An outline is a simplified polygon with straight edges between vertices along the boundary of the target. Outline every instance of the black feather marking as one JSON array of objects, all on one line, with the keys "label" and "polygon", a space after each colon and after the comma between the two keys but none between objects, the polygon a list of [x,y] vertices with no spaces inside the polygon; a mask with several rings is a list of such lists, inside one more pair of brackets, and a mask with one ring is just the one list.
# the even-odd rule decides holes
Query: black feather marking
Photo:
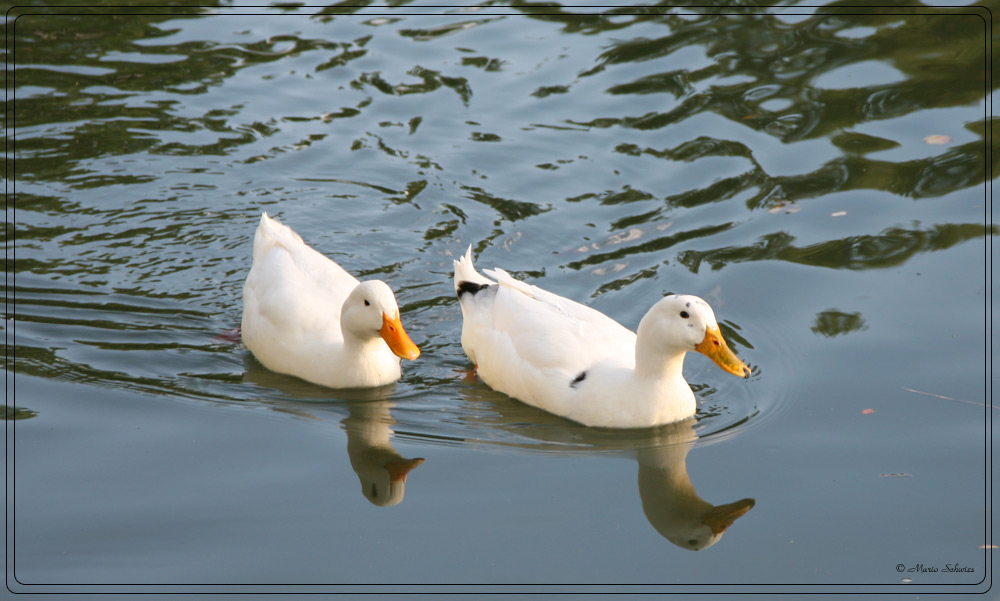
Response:
[{"label": "black feather marking", "polygon": [[587,374],[586,369],[577,375],[571,382],[569,386],[572,388],[576,388],[576,385],[581,382],[586,378]]},{"label": "black feather marking", "polygon": [[460,299],[464,293],[469,293],[474,295],[484,289],[489,287],[491,284],[483,284],[466,281],[462,281],[458,283],[457,291],[457,295]]}]

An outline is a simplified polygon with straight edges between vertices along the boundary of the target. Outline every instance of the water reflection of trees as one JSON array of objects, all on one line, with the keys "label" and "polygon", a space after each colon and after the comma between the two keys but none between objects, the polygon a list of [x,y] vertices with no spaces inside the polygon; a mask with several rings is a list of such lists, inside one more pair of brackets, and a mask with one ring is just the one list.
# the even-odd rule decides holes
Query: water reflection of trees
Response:
[{"label": "water reflection of trees", "polygon": [[811,329],[815,333],[830,338],[840,335],[856,331],[867,330],[867,325],[863,317],[859,312],[849,313],[831,309],[819,313],[816,318],[815,322]]},{"label": "water reflection of trees", "polygon": [[[793,21],[780,15],[752,14],[758,9],[645,7],[639,10],[613,9],[598,15],[577,16],[566,6],[546,15],[539,5],[516,5],[535,18],[564,23],[564,32],[586,34],[615,31],[617,38],[579,78],[595,77],[620,66],[666,58],[679,51],[700,47],[707,59],[690,68],[676,68],[685,61],[664,62],[666,69],[623,82],[608,74],[607,94],[648,96],[649,113],[605,116],[570,123],[591,128],[660,130],[706,111],[722,115],[743,127],[761,131],[786,142],[825,137],[844,154],[807,173],[772,177],[743,142],[704,135],[666,148],[643,147],[630,142],[618,144],[616,153],[657,158],[672,162],[692,162],[709,157],[736,157],[750,164],[745,172],[716,179],[707,185],[666,195],[666,208],[640,216],[647,222],[666,218],[669,208],[689,208],[741,197],[751,211],[852,190],[876,190],[916,199],[940,197],[982,184],[997,167],[989,141],[992,122],[984,120],[964,124],[981,139],[952,147],[932,157],[896,162],[872,158],[867,155],[899,146],[898,142],[851,130],[858,125],[926,110],[981,104],[989,91],[984,20],[975,9],[952,11],[913,6],[905,10],[832,5]],[[900,265],[917,253],[945,249],[968,240],[997,234],[996,228],[969,222],[909,228],[891,227],[873,235],[859,235],[797,247],[794,235],[783,231],[765,235],[752,245],[681,251],[677,260],[695,272],[706,262],[715,270],[733,261],[780,260],[833,268],[866,269]],[[629,255],[661,251],[693,239],[712,237],[738,224],[724,223],[639,240],[567,264],[573,269],[620,260]],[[902,80],[832,89],[817,86],[820,77],[840,69],[876,61],[898,69]],[[657,195],[627,186],[625,190],[593,193],[570,199],[595,198],[602,204],[647,200]],[[633,25],[661,23],[663,35],[629,37],[622,31]]]},{"label": "water reflection of trees", "polygon": [[893,162],[866,158],[861,152],[879,150],[894,146],[894,142],[859,134],[837,136],[833,142],[846,145],[851,154],[828,162],[813,172],[788,176],[769,176],[752,155],[752,151],[742,143],[703,136],[683,143],[672,149],[641,148],[633,144],[621,144],[616,147],[616,152],[633,156],[647,155],[672,161],[694,162],[699,159],[716,156],[738,157],[751,162],[752,169],[737,176],[721,179],[708,186],[668,196],[665,200],[673,207],[691,207],[718,201],[748,190],[756,190],[747,202],[749,208],[764,208],[773,200],[792,201],[821,196],[835,192],[865,189],[880,190],[914,198],[937,197],[982,183],[986,178],[987,154],[983,142],[976,142],[958,146],[937,156],[901,162]]},{"label": "water reflection of trees", "polygon": [[827,241],[800,247],[793,244],[795,237],[785,232],[777,232],[763,236],[761,240],[750,246],[721,248],[702,251],[690,250],[679,253],[677,260],[695,273],[704,262],[714,269],[719,269],[727,264],[755,260],[777,260],[822,267],[856,269],[884,268],[902,264],[918,253],[945,249],[971,239],[997,234],[997,227],[978,224],[938,224],[924,230],[915,229],[889,228],[876,235],[861,235]]},{"label": "water reflection of trees", "polygon": [[4,405],[5,412],[4,417],[4,421],[29,419],[38,415],[38,412],[30,409],[8,405]]},{"label": "water reflection of trees", "polygon": [[[281,34],[234,45],[207,40],[174,39],[179,29],[166,23],[184,17],[220,18],[204,14],[208,3],[195,7],[154,7],[128,14],[97,5],[82,7],[70,14],[44,14],[44,8],[6,25],[17,54],[16,88],[50,90],[56,93],[25,94],[7,107],[19,131],[18,152],[19,179],[61,179],[84,171],[70,169],[75,162],[103,155],[147,152],[189,155],[221,155],[279,131],[273,123],[234,123],[232,117],[240,112],[234,107],[216,107],[199,114],[189,114],[183,99],[204,95],[211,87],[220,86],[245,67],[286,59],[313,51],[337,53],[315,71],[345,64],[366,54],[361,41],[336,42]],[[165,140],[162,132],[205,133],[196,144]],[[33,125],[71,124],[58,136],[32,134]],[[345,114],[311,115],[309,119],[324,120],[357,114],[349,111]],[[121,175],[113,181],[98,181],[95,185],[115,183],[140,183]],[[51,156],[65,157],[71,161],[51,161]],[[134,96],[145,96],[142,102],[135,101]]]},{"label": "water reflection of trees", "polygon": [[[794,245],[796,237],[785,230],[764,235],[755,243],[743,246],[729,246],[704,250],[685,250],[677,253],[677,261],[695,273],[705,264],[714,269],[720,269],[728,264],[752,261],[777,260],[828,268],[865,269],[883,268],[901,265],[918,253],[944,250],[966,241],[999,234],[997,225],[967,224],[936,224],[924,229],[887,228],[875,235],[858,235],[801,246]],[[585,258],[566,264],[571,268],[576,269],[622,259],[632,254],[660,252],[689,240],[713,236],[731,228],[734,224],[730,223],[684,231],[662,236],[646,237],[646,232],[636,228],[638,238],[645,237],[645,241],[629,246],[620,245],[587,254]]]},{"label": "water reflection of trees", "polygon": [[[690,207],[725,199],[747,190],[752,193],[747,206],[754,208],[847,190],[873,189],[916,198],[937,197],[982,183],[994,158],[982,140],[958,146],[934,157],[896,163],[868,158],[865,154],[896,146],[896,142],[849,131],[863,122],[896,117],[925,109],[977,105],[987,95],[984,21],[976,15],[925,9],[916,14],[886,14],[886,9],[851,9],[849,14],[834,14],[835,6],[810,17],[790,23],[775,15],[713,14],[713,8],[689,9],[698,16],[648,13],[669,9],[647,9],[631,16],[631,23],[662,22],[664,35],[656,38],[637,37],[614,42],[582,77],[593,76],[619,64],[651,61],[694,46],[702,47],[711,64],[691,69],[671,69],[610,86],[606,92],[617,95],[669,95],[674,98],[665,109],[638,115],[604,116],[574,124],[596,128],[661,129],[708,110],[725,116],[740,125],[773,135],[785,142],[830,135],[846,156],[826,163],[814,172],[781,177],[769,176],[753,158],[751,149],[739,142],[706,136],[666,149],[642,148],[628,143],[619,145],[615,151],[634,156],[643,155],[688,162],[710,156],[736,156],[752,162],[751,171],[666,197],[669,206]],[[818,77],[849,65],[872,61],[889,63],[906,76],[902,81],[843,89],[826,89],[815,86]],[[579,30],[588,33],[621,28],[627,24],[611,12],[582,20]],[[985,139],[988,123],[984,121],[966,126]],[[766,110],[765,104],[779,98],[785,103],[780,110]],[[719,77],[740,82],[709,85]],[[567,13],[543,18],[569,21]]]},{"label": "water reflection of trees", "polygon": [[[610,10],[601,15],[541,14],[542,8],[514,5],[537,18],[564,22],[566,32],[588,34],[621,30],[636,24],[663,23],[663,36],[624,38],[615,42],[601,54],[596,65],[580,75],[589,77],[618,64],[653,60],[698,45],[714,63],[694,70],[677,69],[610,86],[609,94],[644,94],[669,93],[682,102],[668,111],[637,116],[600,119],[585,125],[604,127],[616,125],[646,129],[663,127],[702,110],[712,110],[747,126],[773,134],[786,141],[823,136],[869,120],[892,117],[924,109],[976,104],[986,96],[986,43],[984,19],[972,9],[952,11],[915,7],[903,10],[851,6],[839,11],[835,4],[818,10],[813,16],[790,22],[781,15],[755,14],[751,7],[736,11],[727,2],[725,9],[652,7]],[[816,88],[813,84],[820,75],[851,64],[879,60],[892,65],[908,77],[903,81],[864,87],[832,90]],[[744,82],[713,86],[695,93],[694,83],[720,76],[742,77]],[[775,98],[787,99],[791,105],[779,111],[766,110],[760,105]]]},{"label": "water reflection of trees", "polygon": [[[915,197],[936,196],[983,181],[990,156],[979,142],[960,146],[934,158],[899,163],[871,160],[863,155],[895,143],[849,131],[858,124],[933,108],[976,105],[988,94],[984,29],[979,15],[911,7],[903,12],[853,7],[840,13],[835,4],[793,23],[779,15],[753,14],[761,9],[644,7],[600,10],[516,2],[509,8],[533,19],[560,23],[566,36],[616,32],[612,42],[577,79],[583,80],[619,66],[663,58],[696,47],[710,60],[685,69],[673,61],[668,69],[626,81],[610,78],[606,92],[612,95],[646,95],[651,111],[636,115],[607,115],[574,124],[595,128],[660,129],[707,111],[788,142],[833,135],[848,155],[807,174],[774,179],[757,167],[742,177],[666,198],[671,206],[690,206],[726,198],[746,187],[757,187],[752,208],[776,198],[791,200],[847,189],[872,188]],[[74,11],[93,15],[24,15],[11,27],[18,53],[17,87],[32,86],[61,92],[35,95],[12,105],[14,121],[21,129],[19,152],[20,177],[59,177],[67,163],[46,160],[54,154],[81,159],[110,151],[119,154],[143,152],[222,155],[276,133],[281,123],[233,123],[239,107],[218,107],[193,115],[181,107],[184,98],[202,95],[246,67],[314,53],[319,61],[309,66],[314,73],[345,66],[368,55],[371,35],[350,41],[278,34],[234,44],[178,38],[168,20],[203,14],[203,8],[164,8],[156,14],[106,15],[97,7]],[[378,71],[357,73],[349,87],[389,96],[432,93],[443,86],[455,90],[467,105],[474,91],[468,78],[414,64],[402,82]],[[906,76],[902,81],[844,89],[816,88],[818,77],[848,65],[881,60]],[[676,161],[721,154],[751,158],[750,150],[735,142],[705,138],[670,150],[618,148],[627,154],[648,153]],[[423,41],[498,19],[486,8],[481,19],[458,14],[454,22],[423,29],[415,17],[397,35]],[[332,6],[320,10],[299,6],[295,12],[323,21],[359,12],[360,6]],[[24,127],[53,122],[78,123],[68,136],[26,136]],[[281,117],[290,121],[350,118],[365,114],[366,104],[317,115]],[[628,36],[628,28],[641,26],[647,35],[651,24],[662,24],[663,36]],[[204,135],[163,140],[160,131]],[[95,27],[97,19],[115,19],[116,27]],[[155,94],[145,102],[129,101],[135,94]],[[985,138],[986,121],[970,126]],[[75,57],[70,69],[51,67],[65,64],[67,55]],[[551,87],[571,95],[573,85]],[[785,103],[779,110],[768,104],[777,98]],[[664,105],[656,99],[664,93],[672,98]]]}]

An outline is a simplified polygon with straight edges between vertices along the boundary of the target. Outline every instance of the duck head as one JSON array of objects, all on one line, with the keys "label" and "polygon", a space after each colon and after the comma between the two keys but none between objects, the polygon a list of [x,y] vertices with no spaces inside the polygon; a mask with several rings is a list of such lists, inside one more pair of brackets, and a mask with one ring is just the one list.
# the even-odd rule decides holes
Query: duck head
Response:
[{"label": "duck head", "polygon": [[713,311],[706,301],[698,297],[690,295],[668,295],[656,303],[641,321],[638,330],[638,336],[647,344],[666,355],[694,351],[704,354],[726,372],[746,378],[750,376],[750,369],[731,350],[722,335]]},{"label": "duck head", "polygon": [[361,283],[353,290],[344,303],[341,315],[341,326],[345,336],[350,333],[362,340],[381,337],[396,356],[413,361],[420,356],[420,350],[407,334],[401,322],[399,309],[394,294],[387,284],[378,280],[370,280]]}]

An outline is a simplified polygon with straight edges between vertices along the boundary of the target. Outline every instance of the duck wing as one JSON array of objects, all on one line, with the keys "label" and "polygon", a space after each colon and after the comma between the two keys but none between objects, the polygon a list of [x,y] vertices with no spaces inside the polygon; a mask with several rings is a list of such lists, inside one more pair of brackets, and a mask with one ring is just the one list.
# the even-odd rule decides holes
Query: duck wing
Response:
[{"label": "duck wing", "polygon": [[[455,277],[464,315],[462,344],[468,355],[477,365],[477,373],[483,381],[493,388],[528,403],[559,413],[566,413],[561,405],[570,400],[573,381],[587,377],[585,372],[596,364],[631,366],[634,362],[635,334],[600,312],[550,292],[515,279],[502,269],[484,271],[497,280],[495,284],[480,275],[473,285],[464,285]],[[466,276],[471,265],[460,266]]]},{"label": "duck wing", "polygon": [[322,338],[343,340],[339,322],[343,301],[360,282],[336,263],[310,247],[290,228],[270,218],[264,213],[255,235],[252,267],[244,288],[244,323],[248,319],[255,320],[250,329],[268,334],[268,338],[289,340],[301,336],[322,334]]},{"label": "duck wing", "polygon": [[605,314],[567,298],[513,278],[504,270],[498,268],[484,272],[497,280],[499,287],[494,305],[494,327],[508,335],[522,358],[540,367],[571,372],[575,375],[597,362],[608,362],[616,364],[629,364],[634,361],[635,334]]}]

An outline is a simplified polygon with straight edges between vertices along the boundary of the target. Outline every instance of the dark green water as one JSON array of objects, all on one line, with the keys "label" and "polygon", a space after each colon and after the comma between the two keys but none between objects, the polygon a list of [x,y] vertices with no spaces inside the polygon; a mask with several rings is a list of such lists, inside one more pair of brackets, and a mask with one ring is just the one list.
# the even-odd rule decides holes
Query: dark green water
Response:
[{"label": "dark green water", "polygon": [[[421,591],[858,593],[955,596],[988,591],[992,581],[992,385],[998,369],[992,358],[992,14],[982,9],[783,7],[774,9],[584,8],[501,3],[468,8],[360,8],[20,9],[7,15],[5,291],[7,586],[15,592],[60,593]],[[481,267],[501,266],[521,278],[599,309],[632,328],[661,294],[701,295],[711,303],[732,346],[755,370],[748,382],[733,378],[696,355],[684,369],[700,400],[697,422],[638,432],[592,431],[521,405],[471,379],[460,343],[461,313],[451,289],[451,261],[471,244]],[[371,394],[342,394],[269,372],[224,334],[238,325],[253,232],[262,209],[276,216],[352,273],[386,280],[396,290],[407,329],[424,352],[393,388]],[[746,498],[755,504],[720,536],[697,538],[705,511]],[[386,462],[418,459],[404,490],[385,495]]]}]

